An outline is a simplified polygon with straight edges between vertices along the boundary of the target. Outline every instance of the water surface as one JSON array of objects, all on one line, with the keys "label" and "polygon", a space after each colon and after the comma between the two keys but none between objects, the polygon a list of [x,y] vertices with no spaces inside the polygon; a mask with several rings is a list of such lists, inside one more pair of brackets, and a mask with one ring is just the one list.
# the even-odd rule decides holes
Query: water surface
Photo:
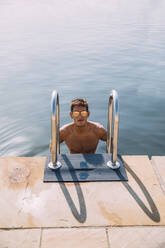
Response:
[{"label": "water surface", "polygon": [[[78,97],[84,97],[88,100],[91,113],[90,120],[102,123],[106,129],[107,123],[107,108],[109,95],[112,89],[117,89],[119,96],[120,112],[119,145],[119,154],[134,154],[165,155],[165,47],[164,43],[165,37],[165,1],[139,0],[132,1],[112,0],[71,1],[43,0],[36,1],[14,0],[0,0],[0,7],[0,143],[0,156],[43,156],[49,153],[48,145],[50,140],[50,100],[52,90],[56,89],[60,96],[60,113],[61,125],[70,122],[69,111],[69,104],[72,99]],[[105,152],[105,142],[100,142],[97,151],[99,153]],[[68,153],[67,147],[62,143],[61,152]]]}]

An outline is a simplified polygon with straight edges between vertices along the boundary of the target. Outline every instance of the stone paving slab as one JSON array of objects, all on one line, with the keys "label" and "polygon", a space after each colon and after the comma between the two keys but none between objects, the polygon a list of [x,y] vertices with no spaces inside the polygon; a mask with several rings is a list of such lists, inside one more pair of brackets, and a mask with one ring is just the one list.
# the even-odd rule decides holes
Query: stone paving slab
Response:
[{"label": "stone paving slab", "polygon": [[43,183],[43,175],[45,162],[45,158],[11,158],[0,158],[0,228],[19,228],[50,227],[88,227],[117,226],[158,225],[165,225],[165,198],[151,164],[147,156],[123,156],[126,166],[128,178],[128,182],[118,182],[74,183]]},{"label": "stone paving slab", "polygon": [[40,248],[40,244],[41,230],[33,229],[23,229],[21,230],[0,230],[0,248]]},{"label": "stone paving slab", "polygon": [[151,159],[152,164],[155,170],[155,172],[157,176],[160,183],[162,189],[165,195],[165,156],[153,156]]},{"label": "stone paving slab", "polygon": [[0,247],[3,248],[51,248],[55,247],[66,248],[73,248],[82,247],[95,248],[99,247],[104,248],[137,248],[141,247],[154,248],[165,248],[165,227],[162,226],[138,227],[130,227],[92,228],[64,228],[38,229],[20,229],[0,230]]},{"label": "stone paving slab", "polygon": [[111,228],[109,228],[108,232],[109,236],[109,240],[110,248],[137,248],[141,247],[146,248],[164,248],[165,246],[165,227],[123,227],[121,228],[115,227]]},{"label": "stone paving slab", "polygon": [[31,185],[37,182],[37,180],[42,180],[42,170],[43,166],[44,158],[39,158],[8,157],[4,158],[0,158],[0,228],[14,228],[21,227],[25,226],[28,221],[30,227],[34,226],[33,225],[32,215],[29,212],[25,219],[25,214],[21,214],[22,206],[24,206],[25,196],[28,184],[28,179],[31,174]]},{"label": "stone paving slab", "polygon": [[91,248],[109,248],[108,246],[108,242],[106,232],[107,231],[103,228],[84,228],[86,229],[80,228],[71,228],[67,229],[65,228],[61,228],[59,229],[51,229],[43,230],[42,237],[41,248],[51,248],[55,247],[64,248],[82,248],[86,247]]}]

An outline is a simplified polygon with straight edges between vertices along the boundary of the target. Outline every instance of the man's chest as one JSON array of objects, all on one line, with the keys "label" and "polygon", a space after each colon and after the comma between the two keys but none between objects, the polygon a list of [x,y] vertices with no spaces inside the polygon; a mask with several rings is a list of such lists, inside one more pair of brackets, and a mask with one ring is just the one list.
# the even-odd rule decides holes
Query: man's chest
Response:
[{"label": "man's chest", "polygon": [[65,141],[67,145],[72,152],[85,153],[94,152],[96,149],[98,142],[98,137],[93,133],[88,133],[85,135],[77,135],[73,134],[69,135]]}]

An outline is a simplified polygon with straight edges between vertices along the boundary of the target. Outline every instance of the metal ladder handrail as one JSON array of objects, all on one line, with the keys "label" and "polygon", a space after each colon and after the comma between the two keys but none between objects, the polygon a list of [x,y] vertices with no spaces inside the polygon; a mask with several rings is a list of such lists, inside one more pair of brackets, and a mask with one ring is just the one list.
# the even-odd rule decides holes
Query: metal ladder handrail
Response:
[{"label": "metal ladder handrail", "polygon": [[[120,167],[120,163],[117,160],[117,152],[118,138],[119,118],[119,110],[118,95],[116,90],[112,90],[109,98],[108,109],[108,115],[107,136],[107,153],[110,154],[111,152],[111,146],[112,148],[112,160],[107,162],[107,166],[111,167],[112,169],[116,169]],[[59,129],[59,121],[60,123],[59,114],[59,97],[58,92],[54,90],[52,93],[51,102],[51,160],[49,164],[48,163],[49,168],[56,170],[57,169],[61,167],[61,163],[57,160],[57,156],[60,152]],[[112,118],[113,120],[113,142],[112,139]]]},{"label": "metal ladder handrail", "polygon": [[[107,165],[113,169],[116,169],[120,167],[120,165],[118,161],[117,160],[117,152],[118,138],[119,120],[119,107],[118,98],[118,94],[116,90],[112,90],[109,97],[108,110],[108,115],[107,134],[107,153],[111,154],[111,149],[112,151],[112,160],[110,161],[108,161]],[[113,136],[112,136],[112,119],[113,121]],[[112,137],[113,137],[113,139],[112,141]]]},{"label": "metal ladder handrail", "polygon": [[49,168],[53,169],[57,169],[61,167],[61,163],[58,161],[57,160],[57,154],[61,153],[60,152],[60,148],[59,133],[59,128],[60,124],[59,113],[60,112],[59,107],[59,96],[57,92],[57,91],[54,90],[52,93],[51,100],[51,162],[48,164]]}]

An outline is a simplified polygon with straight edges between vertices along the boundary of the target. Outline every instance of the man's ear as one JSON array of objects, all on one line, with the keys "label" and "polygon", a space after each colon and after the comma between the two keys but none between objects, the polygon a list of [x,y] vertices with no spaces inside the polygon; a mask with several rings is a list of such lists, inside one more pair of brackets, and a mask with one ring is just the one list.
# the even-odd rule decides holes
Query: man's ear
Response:
[{"label": "man's ear", "polygon": [[90,115],[90,111],[88,111],[88,113],[87,117],[91,116]]},{"label": "man's ear", "polygon": [[74,113],[70,112],[70,116],[73,120],[73,114]]}]

